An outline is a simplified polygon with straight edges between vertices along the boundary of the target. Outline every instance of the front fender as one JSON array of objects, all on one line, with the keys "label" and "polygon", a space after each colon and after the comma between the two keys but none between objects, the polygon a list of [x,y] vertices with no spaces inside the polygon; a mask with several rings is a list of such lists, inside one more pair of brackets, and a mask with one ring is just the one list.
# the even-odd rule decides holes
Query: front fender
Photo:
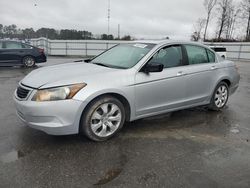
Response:
[{"label": "front fender", "polygon": [[86,89],[86,91],[83,87],[83,90],[75,95],[74,98],[75,100],[79,100],[84,102],[86,105],[83,106],[83,109],[80,109],[83,111],[90,102],[96,98],[102,95],[109,94],[116,94],[120,95],[125,98],[128,102],[130,107],[130,119],[133,119],[135,115],[134,97],[134,89],[131,87],[128,87],[121,89],[112,88],[108,89],[104,89],[96,91],[93,92],[93,91]]}]

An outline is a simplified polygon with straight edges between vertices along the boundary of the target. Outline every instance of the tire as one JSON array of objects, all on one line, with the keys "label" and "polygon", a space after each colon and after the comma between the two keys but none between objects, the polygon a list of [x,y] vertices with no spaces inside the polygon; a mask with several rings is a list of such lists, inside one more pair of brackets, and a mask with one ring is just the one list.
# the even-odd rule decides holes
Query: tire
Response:
[{"label": "tire", "polygon": [[125,110],[123,104],[117,99],[113,97],[109,96],[103,96],[105,97],[98,98],[90,103],[88,106],[86,110],[82,115],[80,123],[80,132],[82,133],[90,139],[94,141],[103,141],[107,140],[116,134],[122,127],[124,123],[125,119]]},{"label": "tire", "polygon": [[220,82],[216,87],[215,89],[209,105],[210,106],[208,106],[210,110],[218,111],[224,108],[227,103],[229,96],[229,91],[227,83],[223,82]]},{"label": "tire", "polygon": [[30,56],[27,56],[23,58],[22,62],[25,67],[30,68],[35,66],[35,61],[34,57]]}]

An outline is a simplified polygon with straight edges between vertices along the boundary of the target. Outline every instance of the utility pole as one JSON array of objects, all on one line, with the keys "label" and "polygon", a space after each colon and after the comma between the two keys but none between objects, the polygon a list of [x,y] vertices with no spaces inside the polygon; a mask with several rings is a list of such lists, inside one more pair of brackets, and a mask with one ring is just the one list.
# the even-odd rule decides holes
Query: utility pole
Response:
[{"label": "utility pole", "polygon": [[118,24],[118,39],[120,39],[120,24]]},{"label": "utility pole", "polygon": [[110,0],[108,0],[108,31],[107,35],[109,36],[110,32]]}]

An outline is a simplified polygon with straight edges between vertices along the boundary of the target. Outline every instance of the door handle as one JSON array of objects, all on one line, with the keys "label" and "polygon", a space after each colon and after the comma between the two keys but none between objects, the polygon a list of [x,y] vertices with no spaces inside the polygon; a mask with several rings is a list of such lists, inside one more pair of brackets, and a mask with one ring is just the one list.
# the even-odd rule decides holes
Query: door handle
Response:
[{"label": "door handle", "polygon": [[211,70],[214,70],[218,68],[215,66],[211,66]]},{"label": "door handle", "polygon": [[177,74],[177,76],[183,76],[187,74],[182,71],[179,71]]}]

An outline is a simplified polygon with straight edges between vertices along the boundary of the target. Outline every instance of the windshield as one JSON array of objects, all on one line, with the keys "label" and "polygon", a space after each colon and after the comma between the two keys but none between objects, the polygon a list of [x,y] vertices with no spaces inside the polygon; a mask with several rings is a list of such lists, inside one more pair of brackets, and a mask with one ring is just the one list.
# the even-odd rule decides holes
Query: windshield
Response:
[{"label": "windshield", "polygon": [[99,56],[98,56],[91,61],[92,63],[101,65],[114,68],[121,68],[125,69],[130,68],[137,64],[137,63],[156,45],[152,44],[136,43],[138,44],[121,44],[116,46],[105,52]]}]

